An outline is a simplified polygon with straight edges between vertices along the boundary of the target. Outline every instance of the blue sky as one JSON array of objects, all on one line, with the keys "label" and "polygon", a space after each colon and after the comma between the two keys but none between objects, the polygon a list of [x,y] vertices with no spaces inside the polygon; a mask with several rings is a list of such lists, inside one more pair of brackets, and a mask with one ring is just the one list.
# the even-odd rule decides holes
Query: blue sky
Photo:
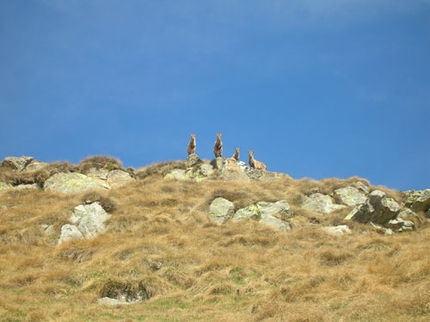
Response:
[{"label": "blue sky", "polygon": [[140,0],[0,0],[0,157],[29,155],[40,161],[66,161],[77,163],[88,156],[107,155],[120,159],[125,166],[142,167],[156,162],[185,159],[189,134],[196,133],[198,155],[205,159],[213,159],[212,147],[218,132],[223,133],[224,155],[230,157],[239,146],[242,160],[247,161],[247,150],[254,150],[256,159],[265,162],[270,170],[287,173],[296,179],[306,177],[315,179],[358,176],[368,179],[373,184],[401,190],[430,188],[430,0],[268,0],[262,1]]}]

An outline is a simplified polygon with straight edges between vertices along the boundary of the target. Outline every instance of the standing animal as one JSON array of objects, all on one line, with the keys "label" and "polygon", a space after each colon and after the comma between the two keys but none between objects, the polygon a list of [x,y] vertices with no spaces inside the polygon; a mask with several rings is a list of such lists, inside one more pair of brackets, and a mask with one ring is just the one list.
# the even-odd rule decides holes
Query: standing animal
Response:
[{"label": "standing animal", "polygon": [[215,142],[213,151],[216,158],[221,157],[222,157],[223,147],[222,140],[222,135],[223,134],[220,133],[216,134],[217,138]]},{"label": "standing animal", "polygon": [[190,139],[187,150],[188,156],[192,154],[195,154],[196,150],[196,136],[195,134],[191,134],[190,137]]},{"label": "standing animal", "polygon": [[259,169],[265,171],[267,171],[267,169],[266,165],[262,162],[255,160],[254,155],[254,151],[250,150],[249,152],[248,150],[249,158],[249,165],[254,169]]},{"label": "standing animal", "polygon": [[235,148],[235,152],[233,156],[231,157],[237,161],[239,161],[240,157],[240,148]]}]

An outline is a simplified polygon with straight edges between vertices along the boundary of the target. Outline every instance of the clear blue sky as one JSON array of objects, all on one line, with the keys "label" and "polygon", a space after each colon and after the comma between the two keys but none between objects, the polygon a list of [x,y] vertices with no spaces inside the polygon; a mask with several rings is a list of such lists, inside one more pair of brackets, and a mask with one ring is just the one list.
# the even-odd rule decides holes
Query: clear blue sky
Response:
[{"label": "clear blue sky", "polygon": [[223,133],[224,156],[232,156],[235,146],[242,149],[242,160],[247,161],[247,150],[254,149],[256,159],[265,162],[270,170],[287,173],[294,178],[347,178],[355,175],[368,179],[371,183],[401,190],[430,188],[430,0],[281,0],[213,1],[189,0],[0,0],[0,157],[28,155],[42,161],[69,161],[76,164],[90,155],[108,155],[120,159],[124,165],[138,168],[155,162],[185,159],[190,132],[197,134],[197,154],[204,159],[213,159],[212,147],[218,131]]}]

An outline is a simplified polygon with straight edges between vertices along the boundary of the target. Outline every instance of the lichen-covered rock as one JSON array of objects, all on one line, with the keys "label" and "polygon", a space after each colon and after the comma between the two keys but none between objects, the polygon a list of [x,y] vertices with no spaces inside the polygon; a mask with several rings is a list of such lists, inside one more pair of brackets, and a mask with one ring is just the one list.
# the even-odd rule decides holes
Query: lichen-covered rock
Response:
[{"label": "lichen-covered rock", "polygon": [[406,192],[407,200],[405,203],[405,205],[415,212],[426,212],[430,210],[430,189],[425,189],[427,190],[419,191],[408,191]]},{"label": "lichen-covered rock", "polygon": [[391,198],[387,198],[385,193],[378,190],[376,190],[369,194],[369,198],[364,204],[357,206],[346,216],[345,220],[354,220],[363,223],[367,223],[371,222],[375,224],[385,225],[390,220],[396,218],[400,212],[401,208],[395,200]]},{"label": "lichen-covered rock", "polygon": [[348,187],[336,189],[333,194],[333,196],[337,203],[342,204],[348,206],[354,206],[366,202],[367,198],[365,194],[365,193],[354,187],[350,186],[348,186]]},{"label": "lichen-covered rock", "polygon": [[209,217],[211,221],[220,224],[224,223],[232,217],[234,213],[234,207],[235,209],[233,202],[221,197],[217,197],[219,198],[214,199],[210,205],[210,213]]},{"label": "lichen-covered rock", "polygon": [[18,171],[23,171],[26,167],[26,166],[32,162],[33,158],[34,157],[25,156],[21,156],[23,157],[7,157],[2,161],[1,166],[10,168],[10,169]]},{"label": "lichen-covered rock", "polygon": [[4,182],[0,182],[0,193],[7,190],[12,188],[12,185],[9,184]]},{"label": "lichen-covered rock", "polygon": [[44,190],[53,192],[68,193],[75,193],[93,189],[107,189],[111,188],[106,184],[104,185],[92,178],[80,173],[57,173],[46,180],[44,184]]},{"label": "lichen-covered rock", "polygon": [[107,175],[107,184],[112,188],[118,188],[126,185],[135,182],[135,179],[131,177],[131,175],[127,172],[120,170],[112,170],[114,171],[109,171]]},{"label": "lichen-covered rock", "polygon": [[[265,202],[260,202],[238,210],[234,215],[232,219],[233,221],[237,221],[249,219],[255,220],[265,224],[272,227],[276,229],[287,230],[291,229],[290,224],[284,220],[280,219],[287,217],[291,215],[291,206],[284,200],[273,203]],[[277,216],[282,217],[278,218]]]},{"label": "lichen-covered rock", "polygon": [[332,198],[330,196],[321,194],[322,193],[315,193],[309,196],[306,196],[302,204],[302,207],[306,209],[326,214],[330,213],[333,211],[344,208],[346,206],[342,205],[338,205],[334,203]]},{"label": "lichen-covered rock", "polygon": [[77,227],[78,226],[70,224],[66,224],[62,226],[61,231],[60,237],[57,244],[61,244],[68,241],[78,239],[83,239],[84,237]]}]

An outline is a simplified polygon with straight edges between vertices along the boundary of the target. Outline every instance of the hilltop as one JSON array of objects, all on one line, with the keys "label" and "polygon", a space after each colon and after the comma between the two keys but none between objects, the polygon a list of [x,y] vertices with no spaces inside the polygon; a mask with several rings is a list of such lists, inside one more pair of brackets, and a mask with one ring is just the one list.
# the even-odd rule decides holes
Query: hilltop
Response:
[{"label": "hilltop", "polygon": [[370,321],[426,321],[430,312],[430,263],[428,257],[430,202],[430,190],[401,192],[380,186],[372,186],[365,178],[293,179],[287,174],[251,169],[245,163],[227,158],[202,160],[193,154],[185,160],[157,163],[137,169],[124,168],[120,160],[106,156],[89,157],[78,164],[63,162],[46,163],[29,157],[9,157],[0,164],[0,297],[0,315],[4,321],[186,321],[281,321]]}]

